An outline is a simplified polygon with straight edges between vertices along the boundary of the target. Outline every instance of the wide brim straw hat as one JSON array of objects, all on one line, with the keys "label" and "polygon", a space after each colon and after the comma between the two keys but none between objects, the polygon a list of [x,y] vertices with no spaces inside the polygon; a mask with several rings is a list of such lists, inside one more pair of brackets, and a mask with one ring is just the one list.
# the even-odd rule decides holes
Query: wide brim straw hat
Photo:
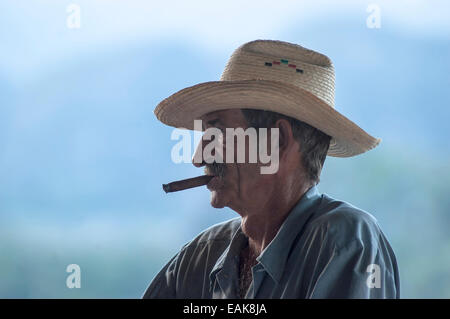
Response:
[{"label": "wide brim straw hat", "polygon": [[370,135],[356,124],[334,109],[334,86],[335,78],[333,65],[330,59],[322,54],[291,43],[269,40],[256,40],[245,44],[236,49],[229,60],[219,81],[206,82],[183,89],[160,102],[155,109],[155,115],[162,123],[179,128],[194,129],[194,121],[211,112],[228,109],[260,109],[280,113],[307,123],[332,137],[327,155],[338,157],[351,157],[365,152],[377,146],[381,140]]}]

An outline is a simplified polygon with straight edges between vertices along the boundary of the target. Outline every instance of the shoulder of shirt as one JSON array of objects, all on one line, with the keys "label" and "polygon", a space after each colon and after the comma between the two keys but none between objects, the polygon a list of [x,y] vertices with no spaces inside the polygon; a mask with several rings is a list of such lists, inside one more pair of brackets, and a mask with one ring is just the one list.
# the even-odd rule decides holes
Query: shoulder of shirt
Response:
[{"label": "shoulder of shirt", "polygon": [[230,220],[213,225],[203,231],[193,239],[184,246],[184,248],[193,245],[197,245],[206,243],[219,242],[230,242],[232,238],[240,226],[241,218],[237,217]]},{"label": "shoulder of shirt", "polygon": [[320,233],[320,237],[333,241],[337,247],[342,247],[355,240],[369,244],[378,244],[380,235],[382,237],[382,232],[375,217],[369,213],[346,202],[334,199],[323,193],[321,203],[308,226],[309,231],[315,233]]}]

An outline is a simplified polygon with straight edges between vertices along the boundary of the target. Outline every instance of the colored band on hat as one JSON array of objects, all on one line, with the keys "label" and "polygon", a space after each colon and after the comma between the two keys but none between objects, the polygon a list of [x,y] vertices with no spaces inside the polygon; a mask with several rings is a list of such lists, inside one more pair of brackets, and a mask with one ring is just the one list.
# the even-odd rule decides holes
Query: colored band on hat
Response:
[{"label": "colored band on hat", "polygon": [[285,59],[280,59],[280,61],[275,61],[275,60],[271,62],[265,62],[265,66],[269,66],[272,67],[274,65],[287,64],[288,66],[289,67],[295,69],[297,73],[302,73],[303,75],[304,71],[302,69],[296,68],[298,67],[294,64],[289,64],[289,61]]}]

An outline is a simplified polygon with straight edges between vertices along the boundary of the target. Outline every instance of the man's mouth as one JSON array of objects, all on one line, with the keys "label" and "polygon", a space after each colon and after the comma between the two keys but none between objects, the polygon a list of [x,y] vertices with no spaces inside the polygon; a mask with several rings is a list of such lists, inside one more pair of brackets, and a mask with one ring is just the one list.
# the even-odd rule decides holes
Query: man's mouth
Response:
[{"label": "man's mouth", "polygon": [[220,164],[215,163],[208,165],[205,168],[205,174],[209,176],[215,176],[208,182],[207,187],[210,191],[217,190],[222,187],[223,187],[224,183],[225,167],[221,166]]}]

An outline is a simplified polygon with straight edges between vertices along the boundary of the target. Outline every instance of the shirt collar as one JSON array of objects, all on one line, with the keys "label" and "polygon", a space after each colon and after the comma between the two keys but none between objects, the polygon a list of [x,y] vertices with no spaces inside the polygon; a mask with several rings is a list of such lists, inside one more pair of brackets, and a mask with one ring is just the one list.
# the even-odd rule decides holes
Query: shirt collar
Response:
[{"label": "shirt collar", "polygon": [[[321,196],[316,186],[313,186],[305,193],[290,212],[280,228],[277,234],[274,238],[257,259],[257,260],[263,267],[277,284],[281,278],[287,258],[294,240],[303,229],[310,216],[315,212],[313,208]],[[210,279],[211,289],[218,273],[225,268],[229,268],[236,264],[238,260],[240,251],[245,245],[248,240],[239,225],[229,245],[218,259],[210,273]]]},{"label": "shirt collar", "polygon": [[[214,266],[209,275],[211,288],[212,289],[217,276],[221,274],[226,278],[230,278],[234,274],[237,279],[238,273],[237,265],[238,266],[240,252],[247,243],[248,239],[242,231],[241,226],[238,227],[232,238],[230,243],[221,255],[217,260]],[[227,270],[225,274],[223,270]]]},{"label": "shirt collar", "polygon": [[312,214],[313,214],[321,196],[316,186],[313,186],[304,194],[294,207],[286,218],[273,240],[269,244],[263,251],[257,260],[264,268],[276,283],[279,283],[295,238],[302,232],[304,227]]}]

